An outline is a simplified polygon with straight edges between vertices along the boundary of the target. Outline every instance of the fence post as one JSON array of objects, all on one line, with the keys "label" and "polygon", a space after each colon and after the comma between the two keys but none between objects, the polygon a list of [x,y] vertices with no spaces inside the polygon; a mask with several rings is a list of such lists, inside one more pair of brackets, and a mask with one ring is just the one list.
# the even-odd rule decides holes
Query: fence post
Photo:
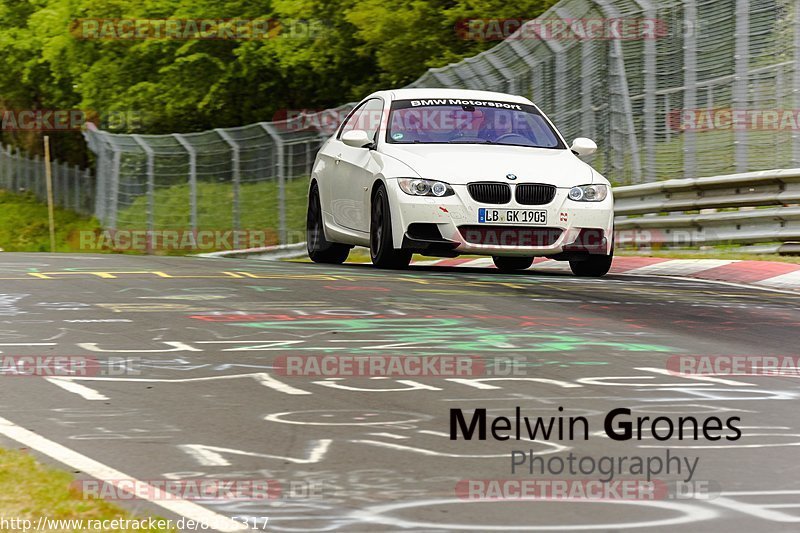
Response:
[{"label": "fence post", "polygon": [[[119,148],[114,144],[110,135],[98,130],[88,129],[87,137],[91,143],[95,143],[98,148],[96,179],[96,193],[94,211],[96,216],[105,227],[112,227],[116,225],[117,192],[113,183],[118,183],[120,159],[118,155]],[[113,221],[113,225],[109,226],[109,221]],[[112,157],[108,158],[111,151]]]},{"label": "fence post", "polygon": [[[630,155],[630,164],[634,182],[638,183],[642,182],[641,155],[639,151],[639,144],[637,139],[628,83],[628,78],[620,39],[612,39],[609,43],[609,106],[609,115],[617,115],[621,120],[617,128],[623,139],[627,139],[627,149],[622,142],[614,147],[615,166],[622,168],[625,175],[625,164],[626,156]],[[622,16],[616,6],[608,0],[592,0],[601,10],[604,16],[618,20]],[[615,102],[619,104],[620,108],[615,108]]]},{"label": "fence post", "polygon": [[[734,56],[735,70],[732,99],[734,111],[746,110],[748,106],[748,95],[749,45],[749,0],[736,0],[735,16],[735,52]],[[745,129],[734,127],[734,155],[735,169],[737,173],[746,172],[748,165],[748,156],[747,137],[748,133]]]},{"label": "fence post", "polygon": [[21,170],[24,176],[25,190],[29,192],[35,196],[37,196],[38,192],[36,185],[35,179],[32,175],[32,168],[31,163],[34,159],[29,159],[23,156],[21,151],[19,155],[20,161]]},{"label": "fence post", "polygon": [[586,137],[595,138],[595,125],[593,105],[592,74],[596,69],[592,64],[592,55],[594,51],[594,43],[588,40],[581,42],[581,130],[580,135]]},{"label": "fence post", "polygon": [[61,196],[61,202],[62,206],[66,209],[70,208],[70,201],[72,188],[70,186],[70,168],[68,162],[61,163],[61,170],[63,186]]},{"label": "fence post", "polygon": [[[233,189],[232,222],[234,231],[240,230],[240,181],[241,177],[240,172],[240,149],[238,143],[232,138],[228,132],[220,128],[213,130],[230,146],[231,150],[232,181]],[[238,234],[234,232],[235,240],[234,246],[238,248]]]},{"label": "fence post", "polygon": [[86,139],[90,147],[94,146],[96,155],[95,169],[97,180],[95,187],[95,195],[93,209],[94,214],[102,224],[104,222],[106,205],[105,198],[106,182],[100,177],[106,175],[105,169],[107,158],[106,142],[100,136],[99,132],[89,128],[85,132]]},{"label": "fence post", "polygon": [[[511,40],[505,41],[511,50],[515,53],[516,57],[522,60],[526,66],[529,73],[536,72],[538,63],[534,58],[529,56],[528,52],[522,44],[520,40],[513,39]],[[536,92],[537,84],[533,83],[533,76],[529,76],[529,83],[528,87],[530,91],[528,95],[530,99],[537,103]],[[517,92],[521,93],[523,89],[520,83],[517,86]],[[528,22],[518,31],[521,31],[528,24],[532,22]]]},{"label": "fence post", "polygon": [[190,224],[193,232],[197,232],[197,170],[196,151],[192,145],[185,139],[183,135],[177,133],[172,135],[184,148],[189,156],[189,176],[190,208]]},{"label": "fence post", "polygon": [[287,168],[286,177],[291,179],[295,177],[294,170],[294,145],[290,145],[289,149],[285,155],[287,159],[286,168]]},{"label": "fence post", "polygon": [[[792,91],[793,95],[793,109],[800,109],[800,0],[795,0],[793,3],[794,10],[793,19],[794,28],[793,79]],[[800,167],[800,129],[794,128],[792,131],[792,155],[793,167]]]},{"label": "fence post", "polygon": [[9,190],[16,193],[17,192],[15,171],[14,166],[14,161],[13,150],[10,145],[5,147],[6,155],[6,171],[9,177]]},{"label": "fence post", "polygon": [[73,195],[72,201],[73,205],[73,210],[77,212],[81,212],[81,204],[80,200],[81,196],[81,182],[79,169],[78,165],[74,165],[73,168],[73,174],[72,172],[74,182]]},{"label": "fence post", "polygon": [[68,172],[64,172],[66,168],[64,163],[56,161],[55,165],[57,168],[57,174],[58,178],[56,191],[58,195],[55,199],[55,203],[64,208],[68,207],[66,202],[68,191],[69,182],[68,179]]},{"label": "fence post", "polygon": [[70,188],[70,176],[69,167],[68,163],[61,163],[60,165],[61,183],[62,181],[61,197],[60,201],[63,208],[69,208]]},{"label": "fence post", "polygon": [[[53,206],[60,206],[59,197],[61,193],[62,189],[62,184],[61,182],[62,178],[59,167],[60,166],[58,160],[55,159],[51,160],[52,176],[53,198]],[[46,171],[47,173],[46,161],[44,167],[46,175]],[[46,186],[46,180],[45,183]]]},{"label": "fence post", "polygon": [[278,209],[279,221],[279,244],[287,244],[287,238],[285,194],[285,158],[284,143],[273,126],[265,122],[261,122],[260,125],[274,141],[276,146],[277,162]]},{"label": "fence post", "polygon": [[[684,69],[684,86],[683,111],[689,110],[694,111],[696,107],[697,62],[696,58],[697,46],[697,38],[696,33],[694,29],[685,33],[683,47]],[[684,177],[696,177],[696,133],[690,128],[682,133]],[[684,19],[688,21],[697,21],[697,13],[695,0],[683,0],[684,6]]]},{"label": "fence post", "polygon": [[119,188],[121,164],[121,149],[115,145],[113,151],[113,163],[111,185],[109,196],[110,201],[108,211],[108,226],[112,229],[116,229],[118,206]]},{"label": "fence post", "polygon": [[566,120],[565,113],[565,101],[567,88],[566,83],[567,66],[566,65],[566,51],[564,46],[558,42],[541,35],[542,30],[538,27],[535,27],[536,34],[545,44],[550,51],[554,64],[554,81],[553,94],[554,100],[552,104],[554,109],[554,120]]},{"label": "fence post", "polygon": [[[91,184],[92,176],[91,172],[89,168],[88,168],[84,170],[83,174],[83,178],[85,181],[87,185],[87,190],[91,190]],[[95,180],[99,179],[98,178],[96,173],[95,176]],[[91,206],[91,199],[89,196],[89,203]]]},{"label": "fence post", "polygon": [[147,193],[147,229],[148,233],[147,244],[149,254],[152,241],[152,237],[154,230],[155,193],[154,150],[139,134],[133,134],[132,137],[138,145],[142,148],[146,155]]},{"label": "fence post", "polygon": [[28,164],[29,175],[33,176],[34,188],[34,194],[39,200],[43,200],[45,196],[43,189],[44,182],[43,177],[40,173],[42,167],[39,155],[35,153],[32,163]]},{"label": "fence post", "polygon": [[16,187],[14,192],[19,193],[22,188],[28,189],[27,188],[22,175],[21,160],[20,153],[20,149],[17,147],[15,150],[14,166],[15,166],[14,174]]},{"label": "fence post", "polygon": [[[642,175],[645,182],[655,181],[657,177],[655,152],[656,142],[656,76],[657,62],[656,41],[657,35],[653,35],[652,38],[644,38],[644,93],[643,118],[645,161]],[[645,18],[656,23],[656,14],[649,2],[638,2],[645,7]]]}]

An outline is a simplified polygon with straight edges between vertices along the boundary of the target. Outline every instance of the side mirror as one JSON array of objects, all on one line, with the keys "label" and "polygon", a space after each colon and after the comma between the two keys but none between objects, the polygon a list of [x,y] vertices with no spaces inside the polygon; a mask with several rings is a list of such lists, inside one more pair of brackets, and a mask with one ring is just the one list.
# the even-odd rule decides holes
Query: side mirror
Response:
[{"label": "side mirror", "polygon": [[570,148],[571,151],[578,156],[588,156],[593,154],[597,151],[597,146],[595,142],[590,139],[586,138],[579,137],[574,139],[572,146]]},{"label": "side mirror", "polygon": [[373,141],[369,137],[366,131],[362,130],[351,130],[342,134],[341,139],[343,143],[349,146],[359,148],[367,148],[373,146]]}]

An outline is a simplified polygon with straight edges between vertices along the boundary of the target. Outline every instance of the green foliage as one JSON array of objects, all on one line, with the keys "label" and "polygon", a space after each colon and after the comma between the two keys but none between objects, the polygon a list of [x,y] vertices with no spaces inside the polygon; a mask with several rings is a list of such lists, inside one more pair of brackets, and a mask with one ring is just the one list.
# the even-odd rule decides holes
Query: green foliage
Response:
[{"label": "green foliage", "polygon": [[[145,133],[186,132],[270,120],[282,109],[325,108],[363,97],[373,90],[404,85],[422,74],[426,68],[440,66],[475,54],[498,43],[463,39],[455,30],[458,21],[469,18],[532,18],[542,13],[555,0],[523,0],[510,4],[496,0],[400,0],[388,3],[383,0],[149,0],[141,3],[122,0],[0,0],[0,106],[6,109],[79,109],[95,111],[104,117],[113,112],[129,112],[138,118],[120,125],[119,131]],[[134,19],[269,19],[282,22],[282,31],[272,38],[256,40],[81,39],[78,20],[115,18]],[[82,163],[86,160],[79,134],[59,134],[55,140],[56,157]],[[6,134],[7,139],[37,151],[40,143],[38,137]],[[313,23],[315,31],[303,33]]]}]

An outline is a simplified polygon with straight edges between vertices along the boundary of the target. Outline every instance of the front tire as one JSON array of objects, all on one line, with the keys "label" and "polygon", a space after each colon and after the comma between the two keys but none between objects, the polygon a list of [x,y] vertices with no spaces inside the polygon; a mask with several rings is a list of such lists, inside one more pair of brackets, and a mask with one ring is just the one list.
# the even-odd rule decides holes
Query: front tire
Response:
[{"label": "front tire", "polygon": [[615,243],[614,236],[615,234],[613,226],[611,232],[612,238],[611,247],[609,255],[590,255],[587,259],[580,261],[569,261],[571,270],[575,276],[584,277],[602,277],[608,273],[612,264],[614,253]]},{"label": "front tire", "polygon": [[524,270],[530,267],[533,263],[533,257],[513,257],[493,256],[492,258],[495,265],[501,272],[510,272]]},{"label": "front tire", "polygon": [[591,255],[585,260],[574,260],[569,261],[570,267],[575,276],[584,277],[601,277],[607,274],[611,267],[613,259],[613,244],[610,255]]},{"label": "front tire", "polygon": [[373,196],[371,210],[370,233],[370,254],[373,265],[379,268],[390,269],[402,269],[408,267],[411,259],[412,253],[408,251],[394,248],[392,232],[391,214],[388,195],[384,186],[379,185]]},{"label": "front tire", "polygon": [[590,256],[588,259],[576,261],[570,260],[570,267],[574,275],[581,277],[601,277],[605,275],[609,272],[613,259],[613,255],[599,255],[597,256]]},{"label": "front tire", "polygon": [[306,231],[308,256],[314,263],[335,264],[341,264],[346,260],[349,254],[351,247],[346,245],[331,242],[326,239],[324,232],[321,205],[319,197],[318,185],[314,183],[309,192],[309,199],[307,215],[307,226]]}]

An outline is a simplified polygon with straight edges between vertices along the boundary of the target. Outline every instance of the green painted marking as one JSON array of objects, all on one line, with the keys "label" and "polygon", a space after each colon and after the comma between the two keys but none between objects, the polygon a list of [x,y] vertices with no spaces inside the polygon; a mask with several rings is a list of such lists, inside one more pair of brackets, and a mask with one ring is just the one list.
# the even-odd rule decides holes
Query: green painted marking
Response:
[{"label": "green painted marking", "polygon": [[602,348],[611,350],[631,352],[671,352],[676,350],[667,346],[651,344],[603,341],[577,336],[561,335],[537,331],[522,331],[506,332],[471,326],[468,320],[445,318],[357,318],[349,319],[280,321],[235,323],[229,325],[280,331],[335,331],[341,333],[376,334],[380,336],[374,342],[382,344],[413,344],[409,346],[384,349],[388,351],[398,350],[409,351],[419,354],[419,350],[442,347],[451,352],[458,351],[468,353],[504,350],[513,350],[531,352],[567,352],[590,348]]}]

